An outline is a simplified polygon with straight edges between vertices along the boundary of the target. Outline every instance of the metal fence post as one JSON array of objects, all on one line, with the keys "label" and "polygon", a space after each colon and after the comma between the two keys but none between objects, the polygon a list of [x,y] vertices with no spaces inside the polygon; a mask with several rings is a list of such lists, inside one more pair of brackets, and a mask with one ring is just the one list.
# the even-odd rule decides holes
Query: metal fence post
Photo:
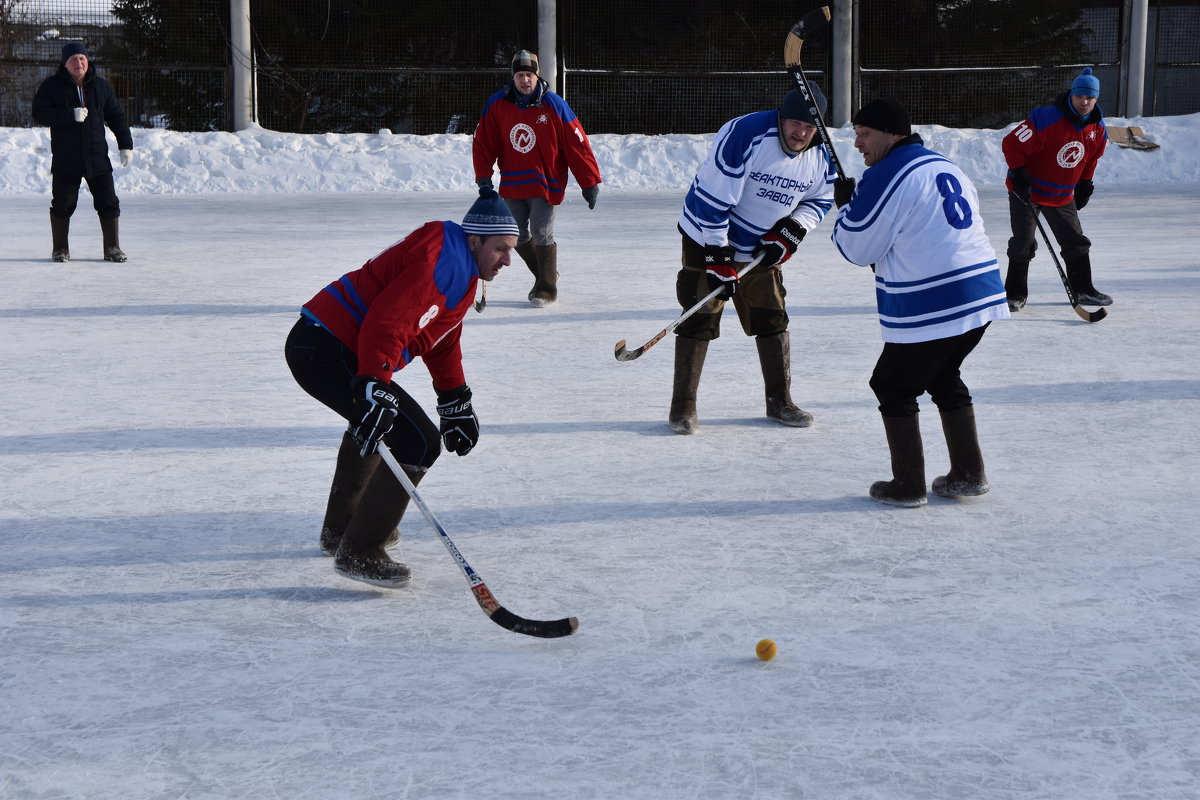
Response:
[{"label": "metal fence post", "polygon": [[253,93],[253,61],[252,38],[250,20],[250,0],[230,0],[230,40],[232,83],[232,124],[235,132],[248,128],[254,123],[256,118]]},{"label": "metal fence post", "polygon": [[557,88],[557,31],[556,4],[555,0],[538,0],[537,9],[537,36],[541,77],[547,81],[551,91],[561,94]]},{"label": "metal fence post", "polygon": [[1126,89],[1124,99],[1123,116],[1130,117],[1142,116],[1143,108],[1143,99],[1146,70],[1148,26],[1148,0],[1131,0],[1128,6],[1129,12],[1129,30],[1127,50],[1123,59],[1128,65]]},{"label": "metal fence post", "polygon": [[832,64],[830,110],[828,121],[830,127],[841,127],[851,119],[853,58],[853,13],[852,0],[832,0]]}]

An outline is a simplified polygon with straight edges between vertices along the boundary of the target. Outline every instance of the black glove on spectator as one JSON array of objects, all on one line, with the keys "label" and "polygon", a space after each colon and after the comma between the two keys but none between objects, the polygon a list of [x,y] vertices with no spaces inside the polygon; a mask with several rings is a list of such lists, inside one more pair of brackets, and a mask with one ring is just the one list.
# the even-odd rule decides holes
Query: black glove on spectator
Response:
[{"label": "black glove on spectator", "polygon": [[437,411],[441,419],[440,431],[446,448],[460,456],[466,455],[477,444],[479,437],[479,423],[472,406],[472,393],[469,387],[465,384],[457,388],[444,392],[438,390],[438,400]]},{"label": "black glove on spectator", "polygon": [[594,209],[599,191],[599,185],[595,185],[590,187],[582,188],[582,195],[586,202],[588,203],[589,209]]},{"label": "black glove on spectator", "polygon": [[851,198],[856,187],[856,179],[852,178],[839,178],[834,181],[833,188],[835,205],[840,208],[850,202]]},{"label": "black glove on spectator", "polygon": [[1031,203],[1031,179],[1025,167],[1019,167],[1011,171],[1012,190],[1013,194],[1026,203]]},{"label": "black glove on spectator", "polygon": [[727,246],[705,245],[704,250],[704,256],[709,292],[718,291],[717,299],[727,300],[733,297],[737,290],[738,274],[732,264],[733,260],[733,247]]},{"label": "black glove on spectator", "polygon": [[1092,179],[1081,179],[1077,184],[1074,191],[1074,196],[1077,209],[1081,209],[1085,207],[1089,201],[1094,191],[1094,184]]},{"label": "black glove on spectator", "polygon": [[754,255],[763,255],[760,265],[766,267],[782,264],[791,257],[806,234],[806,229],[798,222],[790,217],[784,217],[777,221],[773,227],[765,233],[760,242],[760,247]]},{"label": "black glove on spectator", "polygon": [[361,446],[360,455],[364,457],[375,452],[380,441],[392,427],[398,412],[398,398],[389,384],[369,376],[356,376],[351,383],[354,404],[363,408],[362,417],[356,422],[351,422],[348,430],[351,435]]}]

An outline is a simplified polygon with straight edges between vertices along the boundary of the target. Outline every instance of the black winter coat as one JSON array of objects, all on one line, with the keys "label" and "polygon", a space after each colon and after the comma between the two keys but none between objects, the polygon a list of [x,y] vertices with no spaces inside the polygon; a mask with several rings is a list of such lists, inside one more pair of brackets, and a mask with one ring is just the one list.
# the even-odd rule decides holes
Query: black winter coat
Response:
[{"label": "black winter coat", "polygon": [[33,101],[32,112],[36,123],[51,127],[52,174],[91,176],[104,172],[113,172],[104,126],[110,128],[117,139],[118,149],[133,149],[133,143],[125,113],[108,81],[96,75],[94,66],[89,64],[82,89],[89,115],[83,123],[74,122],[74,109],[80,106],[79,89],[63,65],[40,85]]}]

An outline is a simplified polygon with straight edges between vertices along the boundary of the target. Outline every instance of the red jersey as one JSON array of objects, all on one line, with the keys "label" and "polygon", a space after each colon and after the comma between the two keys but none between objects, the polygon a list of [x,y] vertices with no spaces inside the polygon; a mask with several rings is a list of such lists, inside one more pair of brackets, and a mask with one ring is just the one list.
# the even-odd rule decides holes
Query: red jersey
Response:
[{"label": "red jersey", "polygon": [[461,322],[473,302],[478,281],[478,267],[468,245],[466,232],[455,222],[429,222],[369,260],[362,268],[346,274],[326,287],[303,306],[302,313],[322,325],[358,356],[358,374],[386,381],[418,356],[424,360],[437,390],[445,391],[465,384],[460,345]]},{"label": "red jersey", "polygon": [[519,97],[511,85],[488,99],[473,138],[473,163],[477,179],[491,177],[498,160],[501,178],[499,193],[504,198],[522,199],[542,197],[552,205],[562,204],[569,168],[581,188],[588,188],[602,183],[597,162],[581,123],[563,98],[548,90],[544,80],[539,80],[539,86],[534,91],[537,101],[524,106],[518,105]]},{"label": "red jersey", "polygon": [[[1025,166],[1032,181],[1031,200],[1038,205],[1056,207],[1065,205],[1073,199],[1075,185],[1082,179],[1092,179],[1099,159],[1106,149],[1107,136],[1101,113],[1097,106],[1083,121],[1069,108],[1069,97],[1061,95],[1055,105],[1034,108],[1027,119],[1003,137],[1002,150],[1010,171]],[[1012,191],[1011,172],[1005,184]]]}]

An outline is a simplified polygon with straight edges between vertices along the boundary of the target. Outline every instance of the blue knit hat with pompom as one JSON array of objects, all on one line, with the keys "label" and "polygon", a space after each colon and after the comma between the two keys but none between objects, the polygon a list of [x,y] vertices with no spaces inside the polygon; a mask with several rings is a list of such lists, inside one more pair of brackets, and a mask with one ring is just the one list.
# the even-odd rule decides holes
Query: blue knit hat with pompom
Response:
[{"label": "blue knit hat with pompom", "polygon": [[1098,78],[1093,75],[1091,68],[1084,68],[1081,74],[1075,78],[1072,84],[1070,95],[1073,96],[1099,97],[1100,93],[1100,83]]}]

